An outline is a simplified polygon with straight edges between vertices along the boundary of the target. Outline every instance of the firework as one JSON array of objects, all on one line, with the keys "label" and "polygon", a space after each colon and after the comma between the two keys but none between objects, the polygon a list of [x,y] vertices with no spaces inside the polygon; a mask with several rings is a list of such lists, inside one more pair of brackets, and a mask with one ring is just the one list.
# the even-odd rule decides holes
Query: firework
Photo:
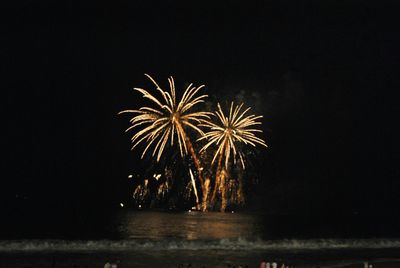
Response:
[{"label": "firework", "polygon": [[245,114],[250,110],[250,107],[241,112],[243,104],[236,105],[234,109],[234,104],[232,101],[228,116],[225,115],[221,108],[220,104],[218,102],[218,109],[215,113],[215,115],[218,119],[218,123],[208,121],[200,125],[209,128],[209,131],[202,137],[197,140],[207,139],[207,143],[203,147],[201,151],[205,150],[215,143],[217,147],[212,160],[213,165],[218,156],[225,156],[225,169],[227,167],[232,154],[235,164],[238,157],[242,164],[243,168],[245,168],[245,164],[243,158],[243,153],[237,147],[238,142],[254,146],[257,144],[267,147],[265,141],[255,135],[255,133],[260,133],[263,131],[254,127],[261,124],[261,122],[256,121],[264,116],[248,115]]},{"label": "firework", "polygon": [[[221,211],[225,211],[228,202],[227,195],[231,193],[231,200],[242,200],[243,195],[241,188],[237,191],[234,191],[233,183],[229,179],[228,165],[231,157],[236,164],[236,159],[240,158],[244,170],[245,166],[243,152],[238,148],[238,144],[244,143],[246,145],[251,145],[255,147],[258,144],[267,147],[266,142],[254,134],[262,131],[254,127],[261,124],[258,120],[263,116],[250,115],[246,115],[250,108],[242,110],[243,103],[234,107],[233,101],[230,106],[229,115],[226,116],[222,110],[218,102],[218,109],[214,114],[217,119],[217,123],[210,121],[205,122],[200,125],[209,129],[204,136],[197,140],[208,140],[201,150],[204,151],[212,145],[216,145],[216,149],[211,163],[211,167],[218,157],[218,162],[210,206],[214,206],[217,192],[221,194]],[[224,167],[221,165],[223,157],[225,159],[224,163]]]},{"label": "firework", "polygon": [[172,147],[174,140],[177,140],[179,149],[182,156],[188,153],[188,147],[192,147],[188,142],[188,138],[184,128],[192,129],[202,136],[204,135],[201,129],[196,126],[209,118],[208,112],[189,112],[196,105],[203,102],[207,95],[202,95],[198,96],[197,93],[205,86],[194,87],[192,83],[187,87],[179,101],[176,100],[176,96],[175,83],[173,77],[168,78],[169,86],[169,92],[162,89],[149,74],[145,74],[151,81],[155,85],[156,89],[160,95],[159,99],[148,91],[141,88],[134,88],[134,90],[142,93],[143,97],[151,100],[155,107],[143,107],[138,110],[125,110],[118,113],[132,113],[136,115],[130,119],[131,126],[126,131],[139,127],[142,127],[132,136],[133,149],[138,145],[142,143],[147,143],[141,157],[145,155],[149,148],[154,144],[154,148],[152,154],[153,158],[157,154],[156,158],[158,162],[169,140]]},{"label": "firework", "polygon": [[[126,131],[137,128],[142,128],[135,133],[131,139],[133,144],[132,150],[141,143],[147,144],[141,156],[142,159],[150,147],[154,145],[152,157],[156,156],[157,163],[160,159],[169,140],[171,147],[176,139],[177,141],[181,156],[186,155],[189,151],[197,170],[197,175],[203,192],[204,183],[202,172],[203,168],[187,133],[185,129],[191,129],[203,136],[203,132],[197,125],[205,122],[210,119],[209,114],[212,113],[202,111],[196,112],[192,112],[193,107],[200,103],[204,102],[208,95],[198,95],[198,93],[204,86],[195,87],[191,83],[187,88],[178,102],[176,96],[175,83],[173,77],[168,78],[169,86],[169,92],[162,89],[151,76],[145,74],[155,86],[159,94],[159,98],[142,88],[134,88],[134,90],[139,92],[153,103],[154,107],[143,107],[138,110],[125,110],[118,113],[131,113],[135,114],[130,121],[131,125]],[[196,191],[196,197],[197,207],[199,207],[199,202]]]}]

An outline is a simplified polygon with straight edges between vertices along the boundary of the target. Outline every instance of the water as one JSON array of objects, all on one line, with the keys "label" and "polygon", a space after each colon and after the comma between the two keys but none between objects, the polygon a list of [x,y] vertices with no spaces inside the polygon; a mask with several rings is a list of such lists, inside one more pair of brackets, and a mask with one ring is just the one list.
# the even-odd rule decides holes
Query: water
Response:
[{"label": "water", "polygon": [[[123,210],[113,216],[111,221],[106,224],[100,220],[91,222],[94,232],[87,238],[65,237],[43,237],[32,239],[21,238],[0,240],[0,261],[9,267],[102,267],[107,260],[120,259],[120,267],[176,267],[180,265],[196,267],[228,267],[228,265],[255,267],[264,259],[281,263],[292,264],[296,267],[360,267],[364,260],[374,261],[375,267],[389,267],[396,264],[400,267],[397,261],[400,257],[400,239],[384,237],[367,237],[361,233],[370,228],[361,224],[352,228],[338,223],[334,224],[327,219],[325,224],[315,220],[308,221],[301,217],[287,216],[270,216],[251,213],[215,213],[185,212],[176,213],[162,212],[146,212]],[[78,236],[84,237],[84,229],[80,229]]]},{"label": "water", "polygon": [[228,213],[221,213],[211,212],[207,213],[195,212],[171,213],[149,212],[141,213],[124,213],[119,216],[118,220],[120,224],[118,228],[119,233],[124,237],[132,239],[148,239],[152,240],[169,239],[178,239],[191,241],[194,240],[212,240],[236,238],[240,237],[254,239],[258,237],[262,232],[262,227],[257,217],[248,214]]}]

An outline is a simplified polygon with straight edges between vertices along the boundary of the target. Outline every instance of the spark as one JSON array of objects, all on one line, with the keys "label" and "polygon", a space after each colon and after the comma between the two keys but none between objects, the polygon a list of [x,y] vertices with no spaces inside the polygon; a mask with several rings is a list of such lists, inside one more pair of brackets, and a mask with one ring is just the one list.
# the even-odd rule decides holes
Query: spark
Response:
[{"label": "spark", "polygon": [[158,162],[169,140],[171,147],[176,139],[182,157],[187,154],[189,145],[187,139],[185,128],[191,129],[203,136],[203,132],[197,125],[202,123],[209,119],[209,112],[190,112],[191,109],[198,104],[203,102],[208,95],[198,95],[198,93],[204,86],[195,87],[191,83],[187,88],[178,102],[176,97],[175,83],[173,77],[168,78],[169,86],[169,91],[164,91],[149,74],[145,74],[155,86],[157,91],[161,96],[158,98],[145,89],[139,88],[134,88],[134,90],[139,92],[153,103],[155,107],[142,107],[138,110],[125,110],[118,113],[131,113],[135,114],[130,121],[131,125],[126,131],[140,127],[141,129],[136,132],[131,139],[133,144],[132,150],[141,143],[147,144],[141,156],[143,158],[150,147],[154,145],[152,156],[158,155],[156,158]]}]

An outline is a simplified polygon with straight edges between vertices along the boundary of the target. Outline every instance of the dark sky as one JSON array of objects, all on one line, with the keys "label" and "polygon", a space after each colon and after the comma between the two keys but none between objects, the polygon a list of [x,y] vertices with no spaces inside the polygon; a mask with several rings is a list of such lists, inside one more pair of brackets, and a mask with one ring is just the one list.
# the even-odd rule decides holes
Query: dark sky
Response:
[{"label": "dark sky", "polygon": [[[143,73],[150,73],[164,86],[168,75],[174,75],[179,89],[189,82],[208,85],[205,90],[211,99],[220,101],[243,100],[258,113],[264,115],[263,126],[269,149],[259,152],[260,182],[256,195],[266,211],[323,213],[329,211],[352,213],[398,213],[400,181],[398,116],[400,107],[398,96],[400,51],[400,35],[395,19],[397,15],[395,2],[335,1],[227,1],[210,4],[200,1],[178,4],[167,1],[158,5],[144,1],[112,1],[107,4],[76,1],[20,1],[4,8],[0,49],[4,106],[2,136],[2,193],[3,204],[14,209],[16,203],[34,203],[41,207],[58,206],[66,209],[76,206],[119,203],[128,193],[126,177],[131,171],[144,170],[150,162],[139,161],[138,152],[130,152],[129,135],[124,133],[129,118],[116,116],[117,112],[126,108],[137,108],[141,103],[140,96],[131,89],[136,86],[150,86]],[[46,200],[54,200],[50,206]]]}]

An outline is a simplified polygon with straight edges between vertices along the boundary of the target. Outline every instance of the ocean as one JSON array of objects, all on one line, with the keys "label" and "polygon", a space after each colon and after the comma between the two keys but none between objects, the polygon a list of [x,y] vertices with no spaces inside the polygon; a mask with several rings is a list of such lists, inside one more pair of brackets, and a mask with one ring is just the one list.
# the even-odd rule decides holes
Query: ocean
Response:
[{"label": "ocean", "polygon": [[194,211],[188,212],[136,211],[122,209],[117,213],[112,215],[111,221],[91,221],[87,230],[97,230],[89,235],[81,233],[70,236],[56,236],[36,235],[28,239],[23,237],[9,237],[0,241],[0,267],[103,267],[106,262],[118,262],[118,267],[259,267],[260,261],[277,262],[280,268],[282,264],[295,267],[363,267],[363,262],[373,263],[375,267],[400,267],[400,238],[384,237],[384,233],[370,234],[362,233],[370,230],[367,224],[358,226],[348,226],[336,223],[326,219],[325,223],[301,217],[283,215],[277,216],[241,212],[219,213],[213,212],[203,213]]}]

